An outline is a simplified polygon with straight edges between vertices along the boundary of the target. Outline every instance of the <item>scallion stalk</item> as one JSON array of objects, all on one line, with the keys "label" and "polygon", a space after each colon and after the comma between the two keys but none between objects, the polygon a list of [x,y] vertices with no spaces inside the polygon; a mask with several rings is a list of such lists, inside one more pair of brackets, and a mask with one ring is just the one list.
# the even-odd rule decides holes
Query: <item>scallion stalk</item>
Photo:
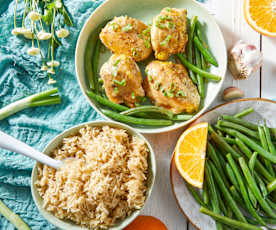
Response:
[{"label": "scallion stalk", "polygon": [[60,96],[55,94],[59,93],[57,88],[53,88],[53,89],[41,92],[22,99],[12,103],[0,109],[0,120],[7,118],[7,117],[27,108],[40,106],[44,106],[56,104],[60,104],[61,102]]}]

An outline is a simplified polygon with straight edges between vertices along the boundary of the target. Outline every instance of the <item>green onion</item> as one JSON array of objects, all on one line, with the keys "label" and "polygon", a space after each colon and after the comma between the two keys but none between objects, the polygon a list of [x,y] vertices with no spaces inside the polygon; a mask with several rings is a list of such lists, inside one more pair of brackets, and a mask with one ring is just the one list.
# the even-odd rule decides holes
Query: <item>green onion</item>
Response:
[{"label": "green onion", "polygon": [[146,48],[150,48],[151,46],[151,41],[149,37],[148,39],[146,39],[144,40],[144,44]]},{"label": "green onion", "polygon": [[117,87],[116,86],[113,90],[114,94],[117,95],[119,91]]},{"label": "green onion", "polygon": [[167,95],[169,98],[173,98],[174,96],[174,94],[169,91],[168,90]]},{"label": "green onion", "polygon": [[120,59],[118,59],[114,62],[113,66],[118,66],[119,62],[120,64]]},{"label": "green onion", "polygon": [[174,29],[175,28],[175,24],[172,22],[168,22],[168,28],[170,29]]},{"label": "green onion", "polygon": [[125,86],[126,84],[126,79],[121,79],[123,80],[119,81],[115,79],[114,78],[113,82],[118,85],[121,86]]},{"label": "green onion", "polygon": [[123,30],[121,31],[126,32],[132,30],[132,28],[133,28],[131,24],[129,24],[121,29]]},{"label": "green onion", "polygon": [[168,12],[171,12],[172,10],[172,9],[168,7],[169,8],[166,8],[167,13]]},{"label": "green onion", "polygon": [[131,49],[132,54],[134,57],[138,55],[138,53],[135,47]]},{"label": "green onion", "polygon": [[119,25],[116,23],[112,23],[111,26],[112,24],[113,31],[117,31],[119,29]]},{"label": "green onion", "polygon": [[0,120],[7,118],[7,117],[27,108],[39,106],[43,106],[56,104],[60,104],[61,102],[60,98],[58,95],[54,96],[52,96],[58,93],[58,89],[57,88],[53,88],[53,89],[42,92],[22,99],[12,103],[0,109]]},{"label": "green onion", "polygon": [[181,90],[180,90],[176,92],[176,97],[186,97],[187,96],[185,92]]},{"label": "green onion", "polygon": [[150,83],[153,79],[151,75],[148,75],[148,79]]},{"label": "green onion", "polygon": [[167,28],[166,25],[161,23],[157,21],[155,24],[155,26],[161,29],[166,29]]},{"label": "green onion", "polygon": [[134,92],[131,93],[131,97],[134,101],[136,97]]},{"label": "green onion", "polygon": [[8,220],[19,230],[31,230],[29,226],[20,218],[20,216],[14,213],[0,200],[0,213]]},{"label": "green onion", "polygon": [[142,31],[142,34],[146,36],[150,36],[150,27]]},{"label": "green onion", "polygon": [[153,87],[155,90],[159,90],[160,89],[161,83],[160,82],[156,82],[153,86]]},{"label": "green onion", "polygon": [[171,35],[168,35],[165,40],[164,40],[159,44],[162,46],[166,46],[169,42],[171,38]]},{"label": "green onion", "polygon": [[172,82],[169,87],[169,91],[172,92],[174,92],[176,89],[176,84],[173,82]]}]

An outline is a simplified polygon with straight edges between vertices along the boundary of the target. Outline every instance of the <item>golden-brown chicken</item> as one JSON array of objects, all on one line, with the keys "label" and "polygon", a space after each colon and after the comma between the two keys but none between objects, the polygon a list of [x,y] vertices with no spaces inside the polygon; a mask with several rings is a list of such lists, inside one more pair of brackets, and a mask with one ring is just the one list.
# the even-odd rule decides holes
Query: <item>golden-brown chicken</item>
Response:
[{"label": "golden-brown chicken", "polygon": [[200,103],[200,97],[197,90],[195,86],[191,80],[188,76],[186,69],[180,64],[176,64],[172,62],[153,61],[147,65],[146,69],[147,77],[145,80],[144,87],[146,94],[154,104],[165,108],[171,111],[176,114],[183,112],[191,113],[198,110]]},{"label": "golden-brown chicken", "polygon": [[151,54],[152,50],[150,39],[150,28],[141,21],[127,16],[119,16],[121,17],[116,17],[105,26],[102,30],[100,34],[100,38],[104,45],[108,48],[114,53],[123,54],[133,57],[136,61],[140,61],[146,59]]},{"label": "golden-brown chicken", "polygon": [[110,58],[101,68],[100,75],[103,80],[105,91],[109,99],[113,102],[118,104],[123,103],[131,107],[135,107],[135,103],[139,102],[140,97],[144,97],[145,95],[142,85],[142,81],[143,81],[141,73],[139,68],[134,59],[129,56],[122,54],[119,55],[115,54],[110,57]]},{"label": "golden-brown chicken", "polygon": [[153,50],[154,50],[156,59],[161,60],[167,60],[170,55],[185,51],[185,47],[188,40],[186,25],[187,23],[187,11],[184,9],[164,8],[159,15],[155,16],[153,20],[153,24],[151,30],[151,39]]}]

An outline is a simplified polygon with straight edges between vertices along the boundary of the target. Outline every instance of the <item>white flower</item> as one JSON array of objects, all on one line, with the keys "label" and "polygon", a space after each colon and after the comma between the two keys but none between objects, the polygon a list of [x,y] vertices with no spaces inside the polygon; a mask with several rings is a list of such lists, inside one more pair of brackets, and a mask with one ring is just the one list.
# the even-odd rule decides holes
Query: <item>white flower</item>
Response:
[{"label": "white flower", "polygon": [[50,33],[43,31],[39,31],[37,35],[38,39],[41,40],[47,40],[51,38],[52,37],[51,33]]},{"label": "white flower", "polygon": [[50,77],[48,81],[48,84],[55,84],[56,83],[56,79],[55,81],[54,79]]},{"label": "white flower", "polygon": [[44,63],[41,68],[42,71],[47,71],[48,69],[48,68]]},{"label": "white flower", "polygon": [[23,34],[25,38],[30,39],[34,38],[33,37],[33,32],[29,29],[25,29],[25,27],[22,31],[22,35]]},{"label": "white flower", "polygon": [[32,56],[35,56],[39,54],[40,53],[40,49],[39,48],[31,47],[33,48],[29,48],[27,51],[28,54]]},{"label": "white flower", "polygon": [[59,9],[60,7],[61,9],[62,5],[61,1],[55,1],[55,8]]},{"label": "white flower", "polygon": [[62,38],[64,38],[68,36],[69,35],[69,31],[66,29],[62,28],[56,31],[56,33],[57,37]]},{"label": "white flower", "polygon": [[11,33],[16,36],[22,34],[23,34],[26,29],[21,27],[16,27],[18,28],[14,28]]},{"label": "white flower", "polygon": [[55,70],[52,68],[48,70],[47,73],[51,74],[55,74]]},{"label": "white flower", "polygon": [[47,65],[51,67],[57,67],[61,64],[57,61],[56,60],[52,61],[47,62]]},{"label": "white flower", "polygon": [[32,21],[36,21],[40,19],[41,19],[42,15],[39,13],[35,11],[31,11],[28,15],[28,16]]}]

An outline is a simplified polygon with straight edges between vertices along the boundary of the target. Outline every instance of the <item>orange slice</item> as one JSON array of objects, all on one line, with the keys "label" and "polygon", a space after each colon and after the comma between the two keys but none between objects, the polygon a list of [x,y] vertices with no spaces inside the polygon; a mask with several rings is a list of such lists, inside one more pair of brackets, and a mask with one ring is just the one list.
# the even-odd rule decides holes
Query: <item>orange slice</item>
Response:
[{"label": "orange slice", "polygon": [[179,172],[184,179],[190,184],[198,188],[202,188],[204,176],[204,170],[206,150],[207,139],[208,129],[208,123],[204,122],[205,123],[200,123],[193,126],[184,131],[184,132],[180,137],[177,143],[175,151],[175,160],[176,166]]},{"label": "orange slice", "polygon": [[253,29],[262,34],[267,36],[276,37],[276,1],[274,0],[244,0],[244,12],[245,18],[248,23]]}]

